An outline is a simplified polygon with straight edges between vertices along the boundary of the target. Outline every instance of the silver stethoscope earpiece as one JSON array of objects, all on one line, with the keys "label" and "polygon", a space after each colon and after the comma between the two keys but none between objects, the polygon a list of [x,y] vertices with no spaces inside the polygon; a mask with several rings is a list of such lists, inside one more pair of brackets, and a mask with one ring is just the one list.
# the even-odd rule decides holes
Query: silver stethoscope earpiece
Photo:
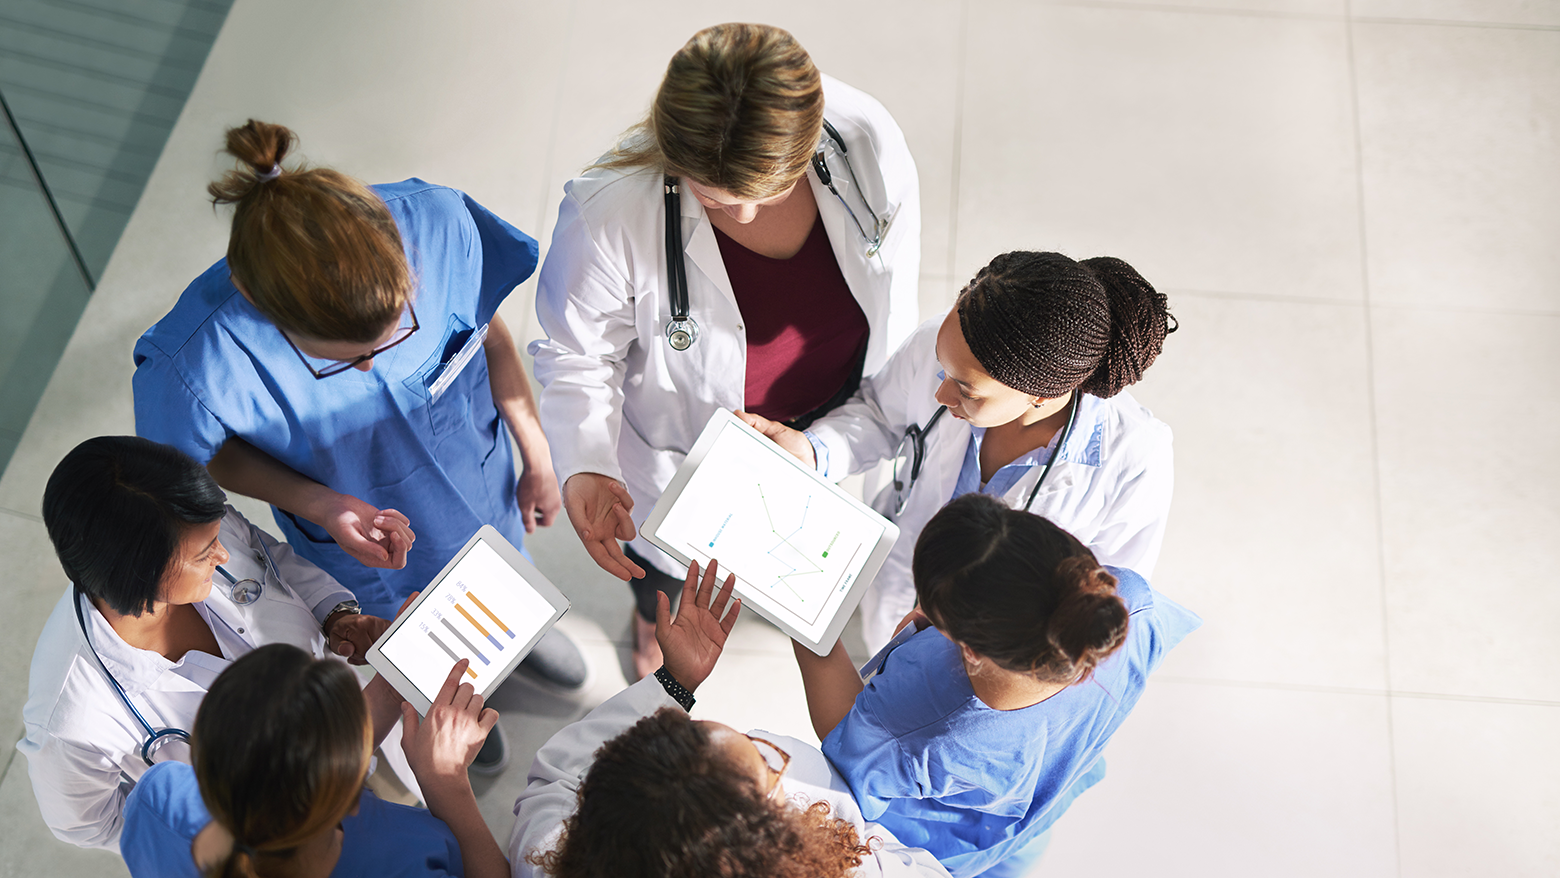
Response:
[{"label": "silver stethoscope earpiece", "polygon": [[[810,162],[819,179],[840,202],[865,241],[867,258],[876,257],[896,214],[892,210],[886,218],[880,218],[868,202],[850,161],[844,140],[830,123],[825,119],[819,145]],[[690,317],[686,275],[686,263],[680,228],[680,199],[678,178],[666,174],[663,178],[665,214],[665,244],[671,317],[664,329],[668,344],[676,351],[687,351],[699,338],[698,323]],[[838,190],[825,160],[825,152],[831,143],[843,160],[848,174],[871,220],[872,229],[870,234],[857,214]]]}]

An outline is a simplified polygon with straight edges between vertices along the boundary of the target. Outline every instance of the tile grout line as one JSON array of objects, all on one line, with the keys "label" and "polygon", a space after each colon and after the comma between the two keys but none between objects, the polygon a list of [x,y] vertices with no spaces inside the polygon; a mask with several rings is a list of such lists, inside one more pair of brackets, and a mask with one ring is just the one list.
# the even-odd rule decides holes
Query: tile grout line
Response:
[{"label": "tile grout line", "polygon": [[1369,412],[1369,439],[1373,465],[1371,471],[1377,533],[1376,543],[1385,683],[1387,692],[1385,696],[1388,768],[1392,794],[1394,865],[1396,874],[1401,878],[1403,865],[1401,811],[1399,800],[1399,781],[1396,771],[1395,703],[1392,697],[1393,684],[1386,562],[1382,480],[1382,462],[1380,445],[1373,315],[1371,300],[1361,99],[1352,0],[1345,0],[1345,13],[1349,16],[1344,24],[1353,124],[1356,165],[1356,195],[1358,202],[1359,237],[1365,350],[1366,390]]},{"label": "tile grout line", "polygon": [[1451,693],[1421,692],[1312,684],[1257,681],[1159,675],[1155,679],[1178,685],[1207,686],[1285,691],[1370,697],[1405,698],[1425,700],[1556,708],[1560,708],[1560,701],[1489,696],[1463,695]]},{"label": "tile grout line", "polygon": [[4,506],[0,506],[0,513],[4,513],[36,523],[43,523],[43,519],[40,516],[14,509]]},{"label": "tile grout line", "polygon": [[1100,0],[1050,0],[1045,6],[1055,7],[1146,12],[1310,22],[1349,22],[1382,25],[1406,26],[1453,27],[1551,32],[1560,31],[1560,25],[1534,23],[1440,19],[1395,18],[1388,16],[1354,16],[1351,8],[1344,15],[1220,7],[1182,5],[1172,2],[1165,3]]},{"label": "tile grout line", "polygon": [[1162,286],[1161,290],[1167,293],[1196,297],[1238,301],[1328,305],[1343,307],[1368,307],[1378,310],[1535,317],[1548,318],[1560,317],[1560,310],[1465,306],[1437,304],[1367,303],[1361,300],[1287,294],[1273,294],[1224,290],[1199,289]]},{"label": "tile grout line", "polygon": [[[561,121],[564,93],[568,77],[564,75],[560,75],[555,93],[552,117],[546,151],[542,165],[542,195],[535,228],[537,236],[541,236],[546,226],[548,211],[551,201],[548,192]],[[572,43],[575,33],[575,25],[578,9],[578,0],[572,0],[566,20],[563,43],[565,48]],[[539,250],[545,248],[549,242],[538,239]],[[534,320],[536,310],[533,306],[530,316]],[[565,64],[569,54],[565,51]]]},{"label": "tile grout line", "polygon": [[954,120],[950,178],[949,228],[946,255],[946,274],[951,279],[955,272],[961,165],[966,76],[969,9],[970,0],[961,0],[959,7],[959,26],[957,34]]}]

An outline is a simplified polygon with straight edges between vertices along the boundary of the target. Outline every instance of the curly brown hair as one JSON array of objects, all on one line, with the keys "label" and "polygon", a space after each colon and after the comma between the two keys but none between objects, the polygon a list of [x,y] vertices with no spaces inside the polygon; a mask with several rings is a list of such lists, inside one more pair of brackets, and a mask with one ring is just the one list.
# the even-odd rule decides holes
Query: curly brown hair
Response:
[{"label": "curly brown hair", "polygon": [[578,807],[565,823],[562,836],[554,850],[527,854],[526,861],[557,878],[666,878],[690,876],[729,878],[833,878],[849,874],[870,852],[851,823],[831,816],[827,802],[815,802],[803,809],[761,794],[747,777],[711,745],[709,734],[681,711],[665,707],[600,747],[578,793]]}]

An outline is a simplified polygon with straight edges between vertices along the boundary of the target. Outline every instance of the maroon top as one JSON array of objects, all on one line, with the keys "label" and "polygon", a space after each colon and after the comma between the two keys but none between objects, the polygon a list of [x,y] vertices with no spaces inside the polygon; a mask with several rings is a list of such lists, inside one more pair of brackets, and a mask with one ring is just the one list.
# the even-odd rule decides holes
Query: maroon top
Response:
[{"label": "maroon top", "polygon": [[841,274],[821,219],[817,217],[801,250],[789,259],[773,259],[751,251],[715,228],[716,239],[744,322],[747,341],[745,409],[775,421],[788,421],[827,403],[851,376],[861,352],[866,348],[870,326]]}]

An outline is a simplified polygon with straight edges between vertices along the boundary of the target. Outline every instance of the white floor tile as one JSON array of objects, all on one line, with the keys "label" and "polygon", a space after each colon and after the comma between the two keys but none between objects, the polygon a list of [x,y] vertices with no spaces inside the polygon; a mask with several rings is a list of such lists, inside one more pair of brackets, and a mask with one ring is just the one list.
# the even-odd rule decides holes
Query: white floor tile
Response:
[{"label": "white floor tile", "polygon": [[1560,311],[1560,170],[1555,133],[1560,114],[1560,31],[1361,23],[1354,28],[1371,296],[1374,303]]},{"label": "white floor tile", "polygon": [[[5,591],[7,606],[6,615],[12,622],[11,634],[0,640],[0,719],[0,746],[8,747],[21,737],[22,731],[21,713],[27,698],[29,671],[38,636],[68,582],[57,561],[42,522],[0,510],[0,546],[4,546],[3,562],[7,572]],[[17,764],[25,763],[24,756],[0,749],[0,766],[15,754]]]},{"label": "white floor tile", "polygon": [[969,277],[995,254],[1012,249],[1057,250],[1076,257],[1112,255],[1127,259],[1157,284],[1172,288],[1306,296],[1355,302],[1362,297],[1356,163],[1346,28],[1342,21],[1198,14],[1118,8],[1042,6],[1013,1],[972,6],[969,67],[966,78],[955,277]]},{"label": "white floor tile", "polygon": [[1385,19],[1532,26],[1560,26],[1560,5],[1548,0],[1350,0],[1350,12],[1357,19]]},{"label": "white floor tile", "polygon": [[81,849],[55,838],[42,821],[28,776],[24,757],[7,752],[6,757],[14,755],[0,785],[0,826],[4,826],[3,840],[0,844],[0,876],[7,878],[46,875],[52,878],[116,878],[129,875],[122,859],[115,852]]},{"label": "white floor tile", "polygon": [[1555,743],[1560,740],[1560,705],[1545,706],[1405,698],[1392,699],[1402,875],[1418,878],[1449,878],[1453,876],[1501,876],[1505,878],[1549,878],[1560,873],[1560,760],[1555,755]]},{"label": "white floor tile", "polygon": [[1395,878],[1394,816],[1386,697],[1186,684],[1152,680],[1142,701],[1106,751],[1108,777],[1082,796],[1056,826],[1053,842],[1034,874],[1110,876],[1262,876],[1266,878]]},{"label": "white floor tile", "polygon": [[1374,317],[1389,633],[1393,687],[1398,690],[1560,701],[1560,643],[1552,621],[1560,615],[1560,589],[1554,588],[1553,572],[1560,564],[1560,460],[1560,421],[1553,404],[1560,396],[1560,316],[1488,314],[1379,308]]},{"label": "white floor tile", "polygon": [[1166,673],[1198,678],[1381,689],[1385,680],[1363,309],[1353,306],[1178,295],[1168,295],[1181,326],[1134,395],[1174,430],[1177,479],[1164,550],[1154,578],[1155,586],[1204,616],[1206,625],[1169,656]]}]

